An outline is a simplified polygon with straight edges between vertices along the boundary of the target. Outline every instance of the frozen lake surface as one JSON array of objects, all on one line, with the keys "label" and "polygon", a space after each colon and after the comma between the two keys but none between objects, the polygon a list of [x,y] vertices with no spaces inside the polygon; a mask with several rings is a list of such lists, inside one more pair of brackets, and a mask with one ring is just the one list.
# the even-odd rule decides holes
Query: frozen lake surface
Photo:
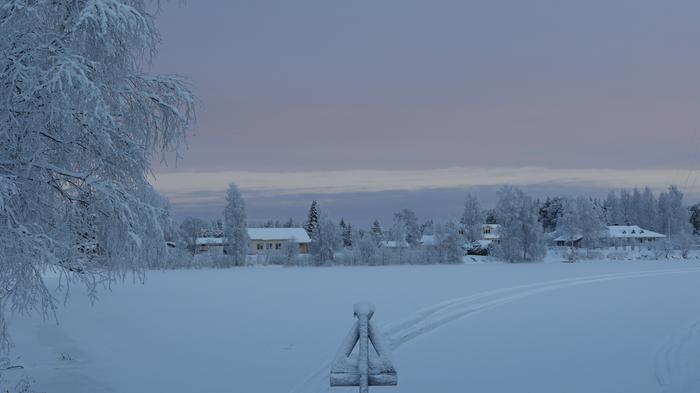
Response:
[{"label": "frozen lake surface", "polygon": [[33,318],[15,318],[11,327],[16,345],[13,355],[25,369],[6,373],[13,379],[24,373],[33,377],[35,389],[49,393],[102,392],[300,392],[357,391],[328,387],[327,365],[353,322],[353,303],[368,299],[376,305],[374,319],[392,345],[400,385],[370,390],[421,393],[433,391],[452,392],[687,392],[700,390],[700,262],[675,260],[516,264],[495,263],[458,265],[308,268],[253,268],[149,272],[146,284],[122,283],[102,292],[95,307],[76,289],[67,307],[60,310],[60,324]]}]

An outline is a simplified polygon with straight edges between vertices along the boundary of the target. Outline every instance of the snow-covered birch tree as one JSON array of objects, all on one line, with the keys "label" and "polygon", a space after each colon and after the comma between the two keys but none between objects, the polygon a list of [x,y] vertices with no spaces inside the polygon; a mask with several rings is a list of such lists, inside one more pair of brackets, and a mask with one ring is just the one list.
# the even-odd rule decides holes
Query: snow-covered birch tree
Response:
[{"label": "snow-covered birch tree", "polygon": [[99,282],[118,278],[130,271],[140,272],[152,261],[163,256],[165,247],[160,208],[151,203],[155,192],[146,180],[155,154],[177,150],[194,120],[194,99],[181,78],[169,75],[150,75],[144,72],[156,49],[159,37],[146,0],[89,0],[55,1],[0,0],[0,262],[0,346],[7,349],[6,312],[9,308],[21,312],[37,311],[48,317],[55,309],[55,301],[41,277],[48,269],[58,272],[69,282],[77,280],[87,284],[92,294]]},{"label": "snow-covered birch tree", "polygon": [[557,230],[557,234],[566,239],[573,248],[574,241],[580,240],[582,246],[586,247],[587,251],[596,246],[605,233],[605,222],[603,217],[603,213],[595,203],[588,197],[580,196],[574,199],[568,198],[563,201],[562,214],[558,222]]},{"label": "snow-covered birch tree", "polygon": [[231,183],[227,191],[226,199],[226,203],[223,214],[224,220],[224,239],[225,245],[224,249],[227,257],[224,259],[235,266],[240,266],[245,264],[248,251],[249,238],[247,232],[245,203],[239,190],[236,184]]},{"label": "snow-covered birch tree", "polygon": [[459,226],[453,222],[448,222],[444,223],[438,224],[435,227],[435,246],[439,255],[439,262],[444,263],[461,263],[463,260],[464,252],[463,248],[464,241],[463,237],[459,232]]},{"label": "snow-covered birch tree", "polygon": [[481,233],[483,221],[483,217],[478,200],[474,195],[468,194],[465,199],[463,211],[460,221],[464,231],[464,236],[465,240],[472,242],[481,238]]},{"label": "snow-covered birch tree", "polygon": [[498,192],[498,201],[495,209],[497,221],[500,225],[499,231],[500,237],[500,242],[495,249],[497,255],[505,260],[510,262],[540,260],[544,257],[546,251],[541,224],[538,222],[537,207],[531,198],[526,195],[518,188],[511,186],[504,186]]},{"label": "snow-covered birch tree", "polygon": [[415,246],[419,245],[421,237],[420,228],[418,224],[418,219],[414,211],[405,208],[395,214],[394,217],[395,225],[399,225],[403,226],[403,233],[405,236],[404,240],[411,246]]},{"label": "snow-covered birch tree", "polygon": [[342,239],[339,233],[337,225],[332,219],[324,215],[320,215],[314,233],[315,235],[310,246],[310,252],[316,265],[320,265],[333,262],[335,258],[335,251],[342,245]]}]

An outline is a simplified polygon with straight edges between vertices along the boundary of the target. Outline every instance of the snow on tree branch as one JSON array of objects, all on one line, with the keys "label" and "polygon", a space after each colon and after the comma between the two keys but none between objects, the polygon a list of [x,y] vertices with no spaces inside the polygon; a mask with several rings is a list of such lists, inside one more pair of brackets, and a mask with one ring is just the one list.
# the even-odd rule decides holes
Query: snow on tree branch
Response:
[{"label": "snow on tree branch", "polygon": [[71,282],[81,282],[92,295],[99,284],[120,277],[129,272],[140,274],[144,268],[165,256],[164,233],[170,223],[166,202],[152,189],[146,178],[154,155],[176,150],[184,143],[186,133],[193,127],[195,99],[182,78],[170,75],[147,75],[143,69],[154,54],[159,38],[146,0],[78,0],[67,2],[39,0],[0,0],[0,101],[0,323],[1,349],[7,349],[6,313],[11,310],[52,315],[56,303],[41,276],[49,270],[61,273],[66,290]]}]

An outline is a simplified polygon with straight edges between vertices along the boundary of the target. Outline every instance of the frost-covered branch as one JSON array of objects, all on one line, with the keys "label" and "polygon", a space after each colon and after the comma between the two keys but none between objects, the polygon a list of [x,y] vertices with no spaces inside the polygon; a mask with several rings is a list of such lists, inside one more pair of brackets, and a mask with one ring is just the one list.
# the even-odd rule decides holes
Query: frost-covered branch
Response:
[{"label": "frost-covered branch", "polygon": [[144,268],[165,256],[164,234],[170,221],[166,205],[146,181],[153,155],[178,150],[194,121],[195,100],[184,81],[176,76],[145,75],[144,68],[154,54],[159,38],[146,0],[78,0],[70,1],[22,0],[0,0],[0,94],[0,323],[1,349],[7,349],[6,320],[8,311],[36,312],[49,317],[56,308],[56,301],[42,279],[47,270],[59,273],[66,294],[72,282],[84,284],[92,297],[100,285],[133,272],[140,278]]}]

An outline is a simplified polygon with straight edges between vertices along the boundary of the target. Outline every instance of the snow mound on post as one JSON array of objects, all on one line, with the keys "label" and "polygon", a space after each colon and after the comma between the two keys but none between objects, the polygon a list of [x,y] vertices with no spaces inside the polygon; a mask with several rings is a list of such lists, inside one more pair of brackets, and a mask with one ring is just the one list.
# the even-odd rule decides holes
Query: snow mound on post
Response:
[{"label": "snow mound on post", "polygon": [[359,317],[364,316],[366,315],[368,319],[371,318],[375,310],[375,306],[372,303],[368,302],[359,302],[354,305],[354,315],[359,318]]}]

